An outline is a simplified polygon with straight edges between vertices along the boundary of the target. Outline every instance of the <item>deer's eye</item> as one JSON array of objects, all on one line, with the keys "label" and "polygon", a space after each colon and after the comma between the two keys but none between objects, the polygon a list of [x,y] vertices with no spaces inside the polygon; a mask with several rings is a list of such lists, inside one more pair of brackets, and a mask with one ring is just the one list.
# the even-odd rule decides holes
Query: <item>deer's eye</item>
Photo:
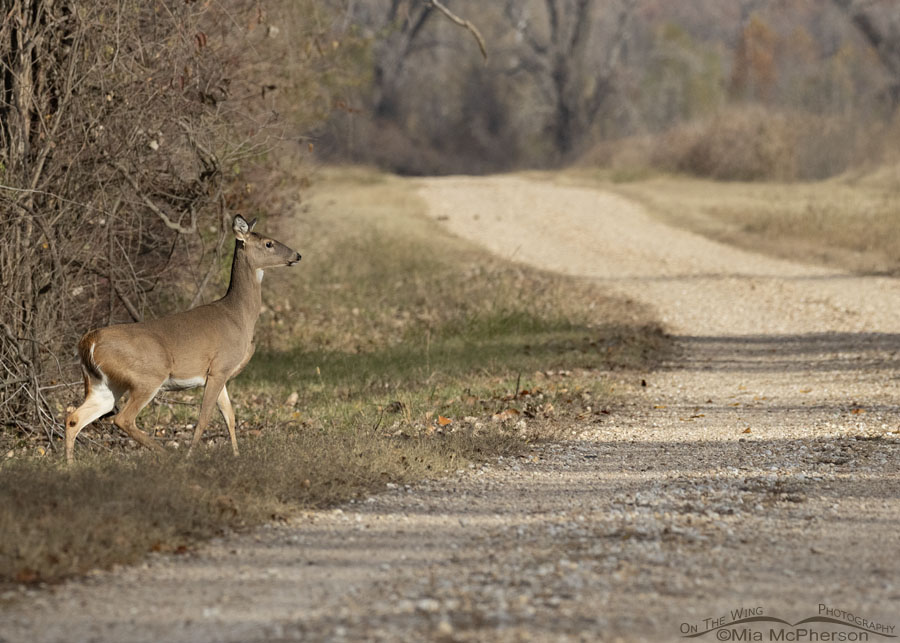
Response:
[{"label": "deer's eye", "polygon": [[272,248],[274,244],[273,243],[272,241],[267,241],[265,244],[266,247],[268,248]]}]

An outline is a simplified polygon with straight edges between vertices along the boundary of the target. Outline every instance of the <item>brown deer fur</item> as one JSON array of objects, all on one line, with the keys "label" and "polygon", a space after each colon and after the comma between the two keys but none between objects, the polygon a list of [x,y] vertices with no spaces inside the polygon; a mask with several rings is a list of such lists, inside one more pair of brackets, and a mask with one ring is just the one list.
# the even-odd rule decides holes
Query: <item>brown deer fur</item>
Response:
[{"label": "brown deer fur", "polygon": [[215,302],[154,320],[137,323],[115,325],[88,332],[79,342],[78,349],[84,377],[86,398],[83,404],[66,417],[66,460],[72,462],[75,438],[84,426],[112,411],[118,399],[128,392],[127,399],[112,421],[139,444],[161,451],[160,446],[136,426],[135,420],[139,412],[161,390],[175,390],[205,386],[200,412],[190,449],[198,444],[216,403],[226,421],[234,453],[238,454],[234,414],[226,387],[227,381],[243,369],[253,354],[253,334],[261,305],[261,283],[264,269],[293,264],[300,260],[300,254],[277,241],[251,231],[256,221],[248,223],[239,215],[234,218],[233,228],[236,239],[230,284],[225,295]]}]

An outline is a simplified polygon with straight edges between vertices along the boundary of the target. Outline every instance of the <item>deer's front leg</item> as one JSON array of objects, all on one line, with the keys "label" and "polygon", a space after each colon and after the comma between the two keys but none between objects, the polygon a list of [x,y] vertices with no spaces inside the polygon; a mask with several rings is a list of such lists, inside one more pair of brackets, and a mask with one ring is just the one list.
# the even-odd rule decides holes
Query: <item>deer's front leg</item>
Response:
[{"label": "deer's front leg", "polygon": [[235,429],[235,415],[228,394],[226,385],[222,389],[217,399],[217,405],[226,423],[231,441],[234,455],[238,457],[239,453],[237,443]]},{"label": "deer's front leg", "polygon": [[208,376],[202,400],[200,413],[189,450],[189,453],[198,445],[201,439],[203,432],[210,420],[221,392],[224,388],[228,377],[220,376],[215,376],[211,374]]}]

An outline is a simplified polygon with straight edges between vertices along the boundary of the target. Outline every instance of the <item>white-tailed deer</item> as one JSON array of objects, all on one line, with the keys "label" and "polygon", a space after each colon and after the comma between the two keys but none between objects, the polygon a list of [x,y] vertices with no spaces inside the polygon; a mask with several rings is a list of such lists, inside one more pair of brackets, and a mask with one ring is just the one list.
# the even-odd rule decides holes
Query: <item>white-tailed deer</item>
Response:
[{"label": "white-tailed deer", "polygon": [[293,264],[302,259],[299,253],[277,241],[252,232],[256,219],[249,223],[239,215],[233,219],[233,229],[236,240],[229,288],[222,298],[212,303],[150,321],[115,325],[88,332],[80,341],[78,347],[84,379],[86,400],[66,417],[66,459],[72,462],[75,439],[83,427],[113,410],[118,399],[127,392],[127,400],[112,421],[138,443],[152,449],[163,450],[158,444],[136,426],[135,419],[143,407],[150,402],[159,390],[181,390],[205,385],[200,411],[190,449],[198,444],[216,405],[225,419],[235,456],[238,452],[235,430],[235,417],[226,388],[227,381],[243,369],[254,352],[252,338],[261,307],[261,285],[264,269]]}]

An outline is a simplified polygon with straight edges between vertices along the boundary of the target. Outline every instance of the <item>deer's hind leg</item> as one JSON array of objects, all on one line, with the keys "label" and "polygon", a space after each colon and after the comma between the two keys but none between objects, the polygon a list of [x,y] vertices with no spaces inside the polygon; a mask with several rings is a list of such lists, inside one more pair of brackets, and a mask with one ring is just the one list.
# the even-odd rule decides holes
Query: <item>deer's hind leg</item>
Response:
[{"label": "deer's hind leg", "polygon": [[85,395],[85,400],[76,410],[68,414],[66,420],[66,436],[65,440],[66,454],[67,463],[73,462],[74,457],[73,453],[75,440],[77,436],[84,427],[97,419],[113,410],[117,397],[107,383],[84,373]]},{"label": "deer's hind leg", "polygon": [[165,450],[146,433],[138,428],[135,421],[138,414],[152,399],[160,388],[162,381],[155,386],[140,385],[130,390],[127,402],[113,419],[113,423],[133,439],[143,446],[156,451],[161,452]]}]

